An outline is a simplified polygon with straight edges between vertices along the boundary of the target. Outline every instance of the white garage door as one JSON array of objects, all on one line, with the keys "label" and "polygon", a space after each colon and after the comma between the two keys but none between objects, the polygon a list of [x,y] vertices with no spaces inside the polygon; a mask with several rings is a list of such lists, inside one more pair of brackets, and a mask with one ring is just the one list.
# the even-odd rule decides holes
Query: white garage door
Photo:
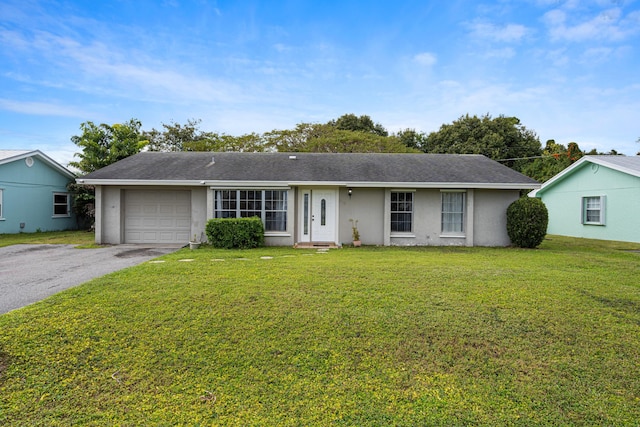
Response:
[{"label": "white garage door", "polygon": [[191,217],[191,202],[190,191],[178,190],[125,190],[125,234],[124,239],[125,243],[188,243],[190,237]]}]

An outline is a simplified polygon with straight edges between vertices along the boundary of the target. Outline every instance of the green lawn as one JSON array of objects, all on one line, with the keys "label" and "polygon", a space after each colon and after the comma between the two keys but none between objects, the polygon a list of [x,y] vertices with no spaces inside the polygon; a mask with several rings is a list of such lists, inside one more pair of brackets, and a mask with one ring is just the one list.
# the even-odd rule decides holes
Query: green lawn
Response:
[{"label": "green lawn", "polygon": [[473,248],[347,248],[325,252],[279,248],[238,251],[184,249],[151,262],[100,278],[59,294],[40,303],[0,316],[0,425],[219,425],[226,426],[303,425],[406,425],[639,425],[640,409],[640,254],[629,251],[640,246],[553,237],[536,250]]},{"label": "green lawn", "polygon": [[83,230],[79,231],[75,231],[65,231],[28,233],[8,234],[0,234],[0,247],[3,247],[18,244],[74,244],[86,246],[90,246],[95,242],[94,232],[88,232]]}]

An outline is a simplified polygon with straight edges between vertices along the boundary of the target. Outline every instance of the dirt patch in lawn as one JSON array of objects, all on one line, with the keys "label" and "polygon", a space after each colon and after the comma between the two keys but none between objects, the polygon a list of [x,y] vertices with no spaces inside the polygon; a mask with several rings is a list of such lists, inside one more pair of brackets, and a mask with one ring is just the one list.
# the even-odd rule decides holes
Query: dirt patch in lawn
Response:
[{"label": "dirt patch in lawn", "polygon": [[149,248],[140,248],[138,249],[132,249],[128,250],[115,254],[116,257],[121,258],[134,258],[142,256],[148,256],[155,257],[160,256],[166,254],[160,251]]}]

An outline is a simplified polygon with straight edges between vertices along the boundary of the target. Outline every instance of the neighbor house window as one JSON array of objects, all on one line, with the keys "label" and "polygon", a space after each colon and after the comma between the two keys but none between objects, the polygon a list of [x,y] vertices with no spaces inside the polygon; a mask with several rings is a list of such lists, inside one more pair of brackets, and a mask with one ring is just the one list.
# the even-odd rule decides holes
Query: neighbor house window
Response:
[{"label": "neighbor house window", "polygon": [[69,202],[69,194],[65,193],[53,193],[53,217],[67,217],[70,215]]},{"label": "neighbor house window", "polygon": [[0,219],[3,219],[3,189],[0,189]]},{"label": "neighbor house window", "polygon": [[582,200],[582,224],[605,225],[605,196],[596,196],[592,197],[584,197]]},{"label": "neighbor house window", "polygon": [[390,209],[391,219],[391,233],[395,232],[399,233],[406,232],[412,232],[413,214],[413,192],[405,192],[393,191],[391,194],[391,205]]},{"label": "neighbor house window", "polygon": [[461,234],[465,232],[464,228],[465,192],[457,191],[459,192],[441,192],[441,230],[443,234]]},{"label": "neighbor house window", "polygon": [[287,231],[287,190],[215,190],[215,218],[224,218],[259,217],[263,222],[266,231]]}]

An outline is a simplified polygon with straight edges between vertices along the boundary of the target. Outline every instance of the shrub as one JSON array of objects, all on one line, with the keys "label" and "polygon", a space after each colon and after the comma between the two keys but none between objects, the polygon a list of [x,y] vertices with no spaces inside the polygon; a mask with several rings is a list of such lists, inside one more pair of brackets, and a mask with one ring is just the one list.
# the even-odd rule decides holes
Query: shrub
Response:
[{"label": "shrub", "polygon": [[257,217],[249,218],[219,218],[208,220],[206,227],[206,233],[209,241],[214,247],[230,249],[234,248],[241,249],[247,249],[259,247],[264,245],[264,228],[261,219]]},{"label": "shrub", "polygon": [[541,244],[546,234],[548,222],[548,212],[546,207],[540,199],[525,196],[517,200],[510,205],[507,210],[507,229],[508,235],[514,245],[524,248],[535,248]]}]

